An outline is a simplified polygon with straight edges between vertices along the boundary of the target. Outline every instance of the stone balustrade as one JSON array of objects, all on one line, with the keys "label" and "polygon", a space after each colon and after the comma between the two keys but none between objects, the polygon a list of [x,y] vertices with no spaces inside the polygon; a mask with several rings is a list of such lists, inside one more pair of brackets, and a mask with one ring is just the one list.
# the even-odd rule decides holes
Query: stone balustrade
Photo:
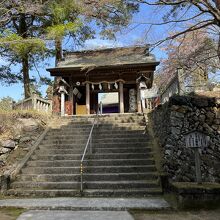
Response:
[{"label": "stone balustrade", "polygon": [[154,109],[154,99],[152,98],[147,98],[149,99],[145,99],[145,110],[150,111]]},{"label": "stone balustrade", "polygon": [[38,95],[33,95],[33,96],[27,99],[25,99],[15,104],[14,103],[13,109],[16,110],[35,110],[41,112],[51,113],[52,111],[52,102],[51,100],[47,100],[43,98],[36,96]]}]

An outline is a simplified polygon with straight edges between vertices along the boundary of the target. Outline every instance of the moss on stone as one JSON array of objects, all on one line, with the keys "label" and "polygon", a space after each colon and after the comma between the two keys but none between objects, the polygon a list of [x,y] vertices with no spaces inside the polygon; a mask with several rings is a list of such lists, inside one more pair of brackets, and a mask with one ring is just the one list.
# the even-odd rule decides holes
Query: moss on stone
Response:
[{"label": "moss on stone", "polygon": [[11,207],[8,207],[4,208],[0,208],[0,214],[2,218],[0,219],[3,220],[9,220],[7,219],[13,220],[17,219],[18,216],[22,214],[25,210],[26,209],[18,208]]},{"label": "moss on stone", "polygon": [[176,182],[171,184],[178,189],[220,189],[220,184],[216,183],[206,182],[201,184],[190,182]]}]

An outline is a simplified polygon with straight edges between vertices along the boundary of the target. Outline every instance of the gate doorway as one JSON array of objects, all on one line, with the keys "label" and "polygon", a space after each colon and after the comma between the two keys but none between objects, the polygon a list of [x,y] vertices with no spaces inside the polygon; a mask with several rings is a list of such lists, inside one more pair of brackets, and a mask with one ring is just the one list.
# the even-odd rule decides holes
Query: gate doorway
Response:
[{"label": "gate doorway", "polygon": [[98,103],[102,102],[102,113],[105,114],[113,113],[117,113],[121,112],[119,110],[119,93],[117,92],[106,92],[108,93],[103,92],[102,93],[98,93]]}]

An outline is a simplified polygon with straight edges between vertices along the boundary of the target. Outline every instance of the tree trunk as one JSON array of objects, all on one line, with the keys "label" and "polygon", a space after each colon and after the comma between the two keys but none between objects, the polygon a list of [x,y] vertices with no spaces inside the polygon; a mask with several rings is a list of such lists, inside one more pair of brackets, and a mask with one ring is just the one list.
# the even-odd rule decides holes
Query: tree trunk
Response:
[{"label": "tree trunk", "polygon": [[55,42],[55,47],[56,53],[55,60],[55,64],[57,67],[58,62],[62,60],[62,40],[60,39],[56,39]]},{"label": "tree trunk", "polygon": [[217,8],[220,9],[220,0],[216,0],[215,3]]},{"label": "tree trunk", "polygon": [[28,56],[23,58],[22,59],[22,69],[23,77],[24,91],[25,99],[30,97],[31,96],[30,87],[29,69],[29,65]]},{"label": "tree trunk", "polygon": [[[57,66],[59,61],[63,60],[62,59],[62,40],[60,39],[56,39],[55,42],[55,49],[56,53],[55,58],[55,66]],[[54,82],[54,93],[56,93],[57,89],[60,79],[60,77],[55,77]]]},{"label": "tree trunk", "polygon": [[[26,54],[22,54],[22,59],[21,57],[22,63],[22,67],[23,81],[24,91],[25,99],[30,97],[31,96],[30,87],[29,67],[29,57],[27,52]],[[21,13],[20,16],[19,27],[18,32],[20,36],[24,39],[26,39],[28,37],[27,32],[26,15],[23,13]]]},{"label": "tree trunk", "polygon": [[219,36],[218,42],[217,55],[220,62],[220,33],[219,35],[218,38]]},{"label": "tree trunk", "polygon": [[[60,94],[58,92],[59,88],[59,84],[61,77],[56,77],[54,78],[53,91],[53,113],[59,113],[60,111],[61,106],[60,105]],[[59,61],[63,60],[62,59],[62,39],[56,39],[55,42],[55,52],[56,50],[55,59],[55,66],[57,66]]]}]

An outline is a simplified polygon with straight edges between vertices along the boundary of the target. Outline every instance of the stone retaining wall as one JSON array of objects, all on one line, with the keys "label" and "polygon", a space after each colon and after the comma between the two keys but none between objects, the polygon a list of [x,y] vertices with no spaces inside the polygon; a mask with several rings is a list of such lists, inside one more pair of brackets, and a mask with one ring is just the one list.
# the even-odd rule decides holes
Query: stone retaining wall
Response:
[{"label": "stone retaining wall", "polygon": [[200,150],[201,160],[202,181],[207,182],[220,182],[220,107],[220,102],[213,98],[210,98],[198,96],[175,96],[171,98],[169,102],[157,107],[154,111],[149,114],[149,118],[153,127],[155,136],[160,140],[159,144],[161,148],[163,157],[163,169],[168,175],[169,179],[175,182],[191,182],[195,181],[195,176],[194,155],[192,150],[185,147],[185,143],[184,134],[189,131],[196,130],[206,133],[210,138],[210,144],[208,148]]}]

